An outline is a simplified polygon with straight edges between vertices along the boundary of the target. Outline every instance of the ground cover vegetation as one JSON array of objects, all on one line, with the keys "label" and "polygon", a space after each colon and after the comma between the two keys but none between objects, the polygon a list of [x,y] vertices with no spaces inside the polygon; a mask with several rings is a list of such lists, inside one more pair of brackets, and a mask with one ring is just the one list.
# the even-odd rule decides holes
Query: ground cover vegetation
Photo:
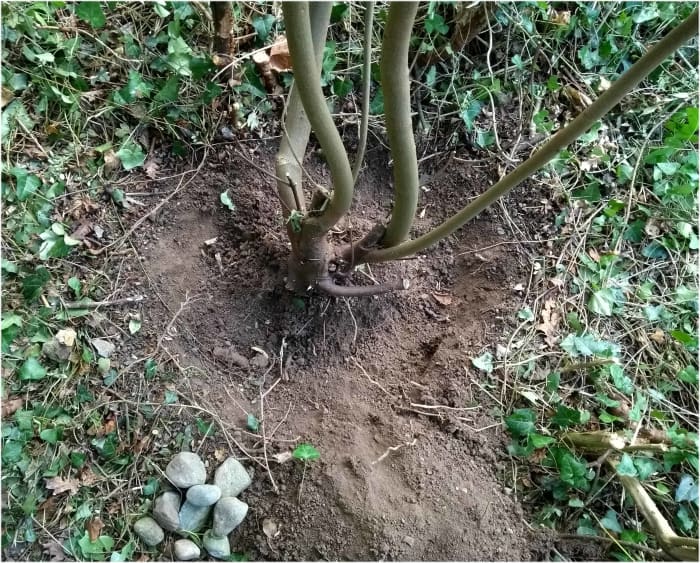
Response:
[{"label": "ground cover vegetation", "polygon": [[[296,130],[291,122],[305,100],[286,98],[293,80],[281,40],[289,30],[288,10],[272,4],[232,3],[230,13],[232,53],[216,52],[216,21],[206,4],[182,2],[128,3],[18,2],[2,4],[2,397],[3,550],[10,558],[128,560],[148,550],[133,537],[130,522],[148,511],[159,486],[158,465],[184,447],[200,447],[228,433],[215,413],[193,408],[173,383],[181,374],[161,348],[135,351],[129,366],[114,367],[105,325],[127,338],[141,332],[142,316],[118,306],[140,302],[138,287],[125,293],[117,279],[103,273],[153,209],[168,204],[173,183],[184,190],[193,173],[163,175],[173,161],[199,162],[204,153],[236,138],[256,139]],[[689,41],[570,146],[556,148],[555,157],[532,181],[553,187],[554,199],[532,203],[556,214],[540,253],[533,256],[530,284],[513,290],[523,297],[513,333],[472,360],[494,402],[493,412],[511,438],[512,472],[507,482],[533,514],[530,525],[602,545],[618,560],[696,555],[698,527],[697,224],[697,40]],[[438,146],[447,153],[458,144],[469,143],[479,158],[494,164],[502,180],[546,140],[594,104],[639,57],[692,13],[691,3],[525,3],[490,5],[475,18],[464,4],[431,2],[418,6],[407,36],[411,121],[419,151],[405,169],[418,181],[418,163]],[[393,16],[385,4],[335,4],[330,7],[328,36],[316,31],[311,44],[319,61],[322,94],[333,129],[362,131],[362,101],[367,101],[367,137],[386,143],[385,116],[396,95],[382,87],[381,45]],[[280,223],[294,242],[306,220],[301,202],[304,173],[300,167],[279,177]],[[521,142],[503,151],[497,121],[500,107],[515,106],[523,126]],[[119,395],[120,376],[138,370],[144,397],[136,405]],[[345,285],[348,253],[327,289],[351,295],[362,286]],[[143,196],[132,175],[164,185],[158,204]],[[351,252],[383,251],[376,230]],[[335,204],[323,193],[308,205],[321,216]],[[386,249],[400,248],[412,225],[400,225]],[[216,203],[237,214],[225,185]],[[164,431],[174,416],[185,421],[178,433]],[[306,149],[306,141],[291,149],[291,166]],[[321,149],[333,170],[332,149],[321,140]],[[318,277],[301,272],[299,290]],[[297,59],[300,47],[289,37],[291,57]],[[280,53],[274,65],[256,55]],[[253,417],[247,430],[258,433],[260,423]],[[368,8],[375,21],[365,34]],[[343,174],[353,174],[346,155]],[[362,90],[367,71],[369,96]],[[470,35],[464,21],[475,22]]]}]

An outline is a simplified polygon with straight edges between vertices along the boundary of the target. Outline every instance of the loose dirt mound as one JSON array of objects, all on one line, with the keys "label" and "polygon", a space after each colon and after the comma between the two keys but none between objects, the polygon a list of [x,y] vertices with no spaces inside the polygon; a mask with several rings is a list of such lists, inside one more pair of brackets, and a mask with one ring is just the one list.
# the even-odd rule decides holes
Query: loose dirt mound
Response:
[{"label": "loose dirt mound", "polygon": [[[217,414],[225,424],[239,428],[232,437],[246,448],[255,469],[254,485],[241,496],[252,508],[246,521],[232,536],[234,549],[254,559],[306,559],[523,560],[543,557],[524,522],[521,508],[499,483],[498,473],[508,470],[502,430],[489,414],[501,389],[484,387],[470,359],[494,344],[505,330],[502,319],[518,306],[512,287],[526,276],[515,256],[509,253],[501,226],[485,217],[416,260],[370,268],[358,275],[380,280],[406,275],[414,281],[409,292],[372,298],[346,300],[324,297],[294,298],[283,289],[287,249],[272,181],[244,161],[222,152],[142,236],[139,247],[152,287],[170,310],[150,299],[145,325],[167,327],[181,303],[190,298],[162,343],[181,365],[200,368],[175,384],[195,402]],[[457,163],[422,196],[417,232],[424,231],[493,181],[483,170]],[[375,150],[362,179],[351,225],[363,229],[388,212],[390,178],[385,154]],[[306,467],[302,488],[302,464],[292,460],[280,465],[270,460],[272,482],[261,460],[291,449],[297,439],[315,444],[322,458]],[[245,431],[246,412],[262,419],[269,444],[264,452],[259,440]],[[272,170],[272,152],[262,148],[249,156],[258,164]],[[227,187],[236,208],[233,213],[219,205],[219,193]],[[265,518],[278,525],[279,534],[268,539],[262,531]],[[328,186],[319,163],[310,162],[311,174]]]}]

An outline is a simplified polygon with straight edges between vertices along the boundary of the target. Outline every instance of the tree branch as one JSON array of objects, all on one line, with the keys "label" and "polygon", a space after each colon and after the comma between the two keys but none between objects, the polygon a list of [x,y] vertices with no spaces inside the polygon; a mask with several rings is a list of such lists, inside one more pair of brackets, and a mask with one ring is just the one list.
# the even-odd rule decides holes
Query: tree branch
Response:
[{"label": "tree branch", "polygon": [[320,215],[306,218],[305,222],[313,222],[319,231],[329,231],[349,209],[352,201],[353,189],[352,174],[347,154],[327,106],[319,80],[319,65],[315,65],[314,46],[312,41],[308,2],[288,2],[283,4],[283,11],[289,48],[292,59],[295,78],[295,85],[309,121],[323,149],[331,173],[334,191],[325,209]]},{"label": "tree branch", "polygon": [[591,105],[547,142],[533,155],[455,215],[436,228],[421,237],[390,248],[377,249],[369,252],[361,259],[365,262],[374,263],[404,258],[425,249],[451,234],[552,160],[560,151],[574,141],[616,105],[650,73],[668,57],[697,33],[699,11],[695,10],[689,17],[652,47],[605,92]]},{"label": "tree branch", "polygon": [[[302,185],[302,163],[311,131],[311,126],[304,110],[295,80],[292,85],[288,103],[284,126],[285,133],[282,138],[276,159],[277,190],[283,203],[283,213],[285,218],[289,216],[290,211],[295,209],[301,212],[305,212],[305,200]],[[317,69],[320,69],[332,4],[325,2],[312,2],[310,8],[310,20],[312,41]]]},{"label": "tree branch", "polygon": [[384,35],[380,65],[386,125],[393,160],[394,192],[394,203],[392,217],[387,227],[382,243],[383,247],[392,247],[402,242],[408,237],[416,212],[419,189],[418,169],[411,117],[409,72],[408,63],[408,50],[418,2],[392,2],[389,7],[389,13]]},{"label": "tree branch", "polygon": [[373,15],[374,1],[363,2],[365,12],[364,16],[364,38],[362,78],[362,98],[361,121],[360,125],[358,147],[352,171],[353,180],[353,184],[356,184],[364,158],[367,142],[371,77],[371,58]]}]

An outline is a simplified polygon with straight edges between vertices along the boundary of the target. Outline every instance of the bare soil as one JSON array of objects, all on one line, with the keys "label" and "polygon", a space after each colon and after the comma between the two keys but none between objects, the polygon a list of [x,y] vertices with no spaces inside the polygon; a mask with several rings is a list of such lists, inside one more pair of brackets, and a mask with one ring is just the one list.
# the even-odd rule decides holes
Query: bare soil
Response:
[{"label": "bare soil", "polygon": [[[254,469],[254,484],[240,497],[250,505],[249,517],[231,536],[233,548],[255,560],[529,560],[547,557],[547,542],[531,533],[523,509],[504,486],[502,475],[510,470],[505,434],[493,415],[502,389],[472,366],[471,359],[490,349],[509,331],[507,322],[521,302],[512,287],[527,280],[529,269],[514,249],[496,212],[487,213],[454,236],[414,259],[376,266],[355,275],[359,283],[371,283],[401,276],[413,280],[409,291],[369,298],[340,299],[317,295],[298,298],[283,289],[288,248],[272,180],[235,155],[232,147],[223,146],[209,159],[195,181],[169,202],[153,222],[139,232],[135,244],[145,272],[147,302],[141,339],[159,342],[182,371],[173,383],[179,392],[218,417],[245,452],[229,445],[221,433],[209,440],[208,452],[226,450]],[[494,182],[494,169],[455,160],[421,195],[416,235],[427,230]],[[363,171],[349,225],[357,234],[388,214],[392,188],[387,153],[380,146],[368,152],[368,167]],[[273,458],[302,442],[312,443],[322,456],[307,466],[293,459],[279,465]],[[261,167],[273,170],[274,147],[260,144],[249,150],[248,157]],[[312,152],[306,163],[313,177],[325,186],[331,183],[318,157]],[[262,421],[267,445],[245,427],[249,412]],[[219,203],[219,193],[227,188],[236,209],[232,212]],[[277,526],[277,534],[265,535],[262,522]],[[348,225],[342,225],[336,240],[348,240]]]}]

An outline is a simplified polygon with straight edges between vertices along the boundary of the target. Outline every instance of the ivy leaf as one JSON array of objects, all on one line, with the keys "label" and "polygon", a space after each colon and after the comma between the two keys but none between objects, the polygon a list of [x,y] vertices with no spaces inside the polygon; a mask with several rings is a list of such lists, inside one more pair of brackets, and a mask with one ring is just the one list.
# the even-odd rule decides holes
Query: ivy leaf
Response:
[{"label": "ivy leaf", "polygon": [[588,303],[589,310],[603,316],[611,316],[613,312],[613,306],[615,303],[615,298],[612,290],[608,288],[604,288],[593,293]]},{"label": "ivy leaf", "polygon": [[685,474],[681,478],[680,482],[675,494],[675,502],[681,502],[686,501],[698,504],[698,489],[692,476]]},{"label": "ivy leaf", "polygon": [[252,25],[257,34],[260,41],[264,42],[269,36],[273,26],[276,18],[270,14],[266,14],[262,16],[256,17],[252,20]]},{"label": "ivy leaf", "polygon": [[536,414],[530,409],[523,408],[519,409],[515,409],[512,414],[505,418],[505,425],[514,437],[521,437],[529,435],[535,431],[535,426]]},{"label": "ivy leaf", "polygon": [[478,369],[488,374],[493,371],[493,357],[490,352],[486,352],[480,356],[476,358],[472,358],[472,364]]},{"label": "ivy leaf", "polygon": [[159,92],[155,95],[155,100],[162,102],[169,103],[177,101],[179,92],[179,77],[176,75],[172,75],[165,83]]},{"label": "ivy leaf", "polygon": [[81,19],[91,25],[92,29],[99,29],[105,25],[106,19],[99,2],[81,2],[77,4],[75,11],[76,15]]},{"label": "ivy leaf", "polygon": [[35,381],[43,379],[46,375],[46,370],[36,358],[31,357],[25,361],[19,371],[18,377],[22,381]]},{"label": "ivy leaf", "polygon": [[59,434],[58,429],[54,428],[45,429],[40,432],[40,438],[44,441],[50,444],[56,444],[59,440]]},{"label": "ivy leaf", "polygon": [[247,417],[247,421],[246,425],[248,429],[252,432],[257,432],[259,428],[259,420],[253,415],[248,413]]},{"label": "ivy leaf", "polygon": [[134,335],[135,334],[140,330],[141,326],[141,321],[137,319],[131,319],[129,322],[129,330],[130,334]]},{"label": "ivy leaf", "polygon": [[623,476],[636,477],[638,473],[633,461],[629,454],[624,453],[622,456],[620,461],[616,467],[616,471],[619,475]]},{"label": "ivy leaf", "polygon": [[634,391],[634,385],[631,379],[624,372],[621,366],[615,364],[610,366],[609,372],[615,386],[621,392],[628,395],[632,395]]},{"label": "ivy leaf", "polygon": [[41,185],[42,181],[35,175],[30,173],[24,168],[15,167],[11,169],[11,173],[16,179],[16,187],[17,197],[19,201],[26,201],[32,193],[33,194]]},{"label": "ivy leaf", "polygon": [[125,170],[128,171],[142,165],[147,157],[142,150],[140,145],[131,141],[127,141],[119,150],[116,155],[122,163]]},{"label": "ivy leaf", "polygon": [[622,528],[619,522],[617,517],[617,513],[613,510],[609,509],[599,523],[606,529],[618,534],[622,533]]},{"label": "ivy leaf", "polygon": [[144,371],[146,380],[150,380],[154,378],[157,372],[158,363],[152,358],[146,360],[144,367]]},{"label": "ivy leaf", "polygon": [[584,424],[590,419],[590,415],[589,411],[569,408],[564,405],[559,405],[555,414],[551,420],[552,423],[560,427],[566,427]]},{"label": "ivy leaf", "polygon": [[27,276],[23,279],[22,293],[26,301],[31,303],[38,298],[44,285],[49,281],[51,277],[49,271],[44,266],[40,266],[35,269],[34,273]]},{"label": "ivy leaf", "polygon": [[320,454],[318,450],[313,446],[309,444],[303,443],[300,444],[293,450],[292,455],[294,458],[305,462],[313,460],[320,458]]},{"label": "ivy leaf", "polygon": [[235,207],[230,198],[227,190],[220,193],[220,202],[230,210],[233,211],[235,210]]}]

